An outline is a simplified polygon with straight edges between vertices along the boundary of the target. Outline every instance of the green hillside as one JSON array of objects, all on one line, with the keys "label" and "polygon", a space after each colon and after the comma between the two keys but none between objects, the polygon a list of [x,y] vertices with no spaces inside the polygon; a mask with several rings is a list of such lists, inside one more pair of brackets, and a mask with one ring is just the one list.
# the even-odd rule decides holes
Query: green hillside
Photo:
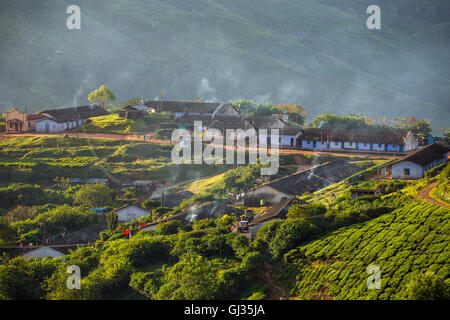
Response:
[{"label": "green hillside", "polygon": [[[430,271],[450,283],[450,268],[448,264],[450,257],[450,209],[421,202],[415,202],[368,222],[338,230],[327,236],[290,252],[287,258],[294,260],[299,270],[297,283],[294,290],[296,296],[300,298],[366,299],[402,299],[407,298],[405,293],[407,284],[419,274]],[[367,290],[366,280],[369,276],[366,272],[366,268],[371,265],[380,266],[381,278],[381,290]]]},{"label": "green hillside", "polygon": [[[0,73],[8,80],[0,83],[0,107],[5,108],[11,102],[31,110],[85,103],[88,93],[102,84],[107,84],[121,101],[134,97],[155,98],[163,91],[166,99],[188,99],[227,100],[237,98],[249,98],[260,102],[271,101],[275,103],[286,101],[304,105],[312,115],[322,112],[365,112],[372,116],[383,114],[394,116],[414,115],[434,120],[438,126],[445,127],[450,83],[448,75],[448,44],[445,31],[449,18],[443,13],[433,22],[433,15],[424,10],[424,19],[416,19],[418,8],[427,8],[427,1],[416,1],[414,9],[404,3],[382,7],[386,18],[381,31],[370,31],[365,27],[366,9],[359,5],[350,10],[353,4],[328,1],[218,0],[78,1],[82,14],[81,30],[66,30],[66,7],[73,3],[65,0],[50,0],[43,2],[1,0],[0,25]],[[405,28],[409,21],[415,21],[414,28]],[[445,8],[445,2],[438,1],[435,6]]]}]

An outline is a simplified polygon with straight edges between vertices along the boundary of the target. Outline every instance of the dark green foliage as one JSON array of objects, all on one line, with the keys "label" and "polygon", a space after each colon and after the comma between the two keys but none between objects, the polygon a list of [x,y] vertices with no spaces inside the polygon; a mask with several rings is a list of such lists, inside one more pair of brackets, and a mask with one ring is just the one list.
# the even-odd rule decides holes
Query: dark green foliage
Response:
[{"label": "dark green foliage", "polygon": [[165,222],[158,225],[156,231],[157,232],[160,234],[165,235],[176,234],[181,226],[181,222],[177,220],[173,220],[171,221]]},{"label": "dark green foliage", "polygon": [[59,262],[60,261],[47,258],[44,259],[38,258],[27,260],[22,256],[10,260],[0,266],[0,300],[10,300],[39,299],[44,293],[42,285],[45,279],[49,278],[56,269]]},{"label": "dark green foliage", "polygon": [[111,205],[114,197],[114,191],[109,188],[104,184],[86,184],[79,189],[76,193],[74,199],[75,199],[75,203],[80,205],[85,206],[92,208],[97,208],[106,206]]},{"label": "dark green foliage", "polygon": [[450,286],[444,283],[443,279],[438,277],[432,272],[427,272],[424,274],[418,274],[415,278],[411,279],[407,286],[407,295],[408,299],[415,300],[450,300]]},{"label": "dark green foliage", "polygon": [[142,202],[141,206],[145,209],[151,209],[160,207],[161,203],[160,201],[154,200],[147,200],[143,202]]},{"label": "dark green foliage", "polygon": [[117,228],[118,224],[118,216],[116,211],[111,211],[106,214],[106,220],[108,224],[108,227],[111,232],[115,230]]},{"label": "dark green foliage", "polygon": [[130,287],[143,295],[149,299],[155,299],[158,292],[162,284],[162,278],[163,274],[160,270],[155,272],[139,272],[132,274],[130,282]]},{"label": "dark green foliage", "polygon": [[90,211],[81,207],[71,207],[67,205],[63,205],[44,212],[37,215],[32,219],[12,223],[11,227],[18,235],[20,241],[37,243],[36,242],[42,243],[43,236],[47,237],[57,235],[62,232],[72,232],[88,226],[96,222],[97,220],[96,216]]},{"label": "dark green foliage", "polygon": [[45,189],[39,185],[35,185],[18,183],[16,184],[11,184],[6,187],[0,187],[0,207],[7,209],[20,205],[23,206],[38,206],[43,205],[49,203],[61,204],[70,202],[70,200],[65,197],[63,193],[51,190]]}]

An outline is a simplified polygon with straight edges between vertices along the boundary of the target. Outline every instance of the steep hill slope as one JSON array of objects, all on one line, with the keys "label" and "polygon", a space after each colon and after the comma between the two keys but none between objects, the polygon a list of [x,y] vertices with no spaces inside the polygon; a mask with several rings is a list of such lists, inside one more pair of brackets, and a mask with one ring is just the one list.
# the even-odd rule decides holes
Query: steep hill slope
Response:
[{"label": "steep hill slope", "polygon": [[[449,66],[443,63],[448,60],[449,44],[445,31],[449,19],[444,1],[415,1],[415,6],[408,6],[402,0],[399,5],[382,2],[383,30],[370,32],[365,26],[365,8],[350,1],[236,0],[172,0],[78,1],[82,14],[81,30],[66,30],[66,7],[72,3],[66,0],[14,1],[0,0],[0,40],[2,44],[0,51],[0,108],[5,108],[9,102],[26,106],[31,110],[84,103],[88,93],[101,84],[107,84],[121,101],[136,96],[153,99],[163,90],[167,99],[185,99],[200,98],[224,100],[236,98],[250,98],[261,102],[270,101],[275,102],[288,101],[303,104],[312,115],[322,112],[365,112],[370,115],[385,114],[392,116],[414,115],[433,119],[438,126],[445,127],[449,113],[447,103],[450,95]],[[416,20],[421,7],[425,17]],[[408,21],[415,21],[414,27],[406,28]]]},{"label": "steep hill slope", "polygon": [[[420,273],[431,271],[448,282],[450,281],[450,209],[422,202],[414,202],[406,205],[393,212],[370,221],[338,230],[319,240],[293,250],[288,255],[288,260],[294,261],[298,266],[298,281],[295,288],[295,295],[301,298],[365,299],[401,299],[406,298],[405,291],[407,283]],[[377,290],[368,290],[366,280],[370,274],[366,273],[366,268],[374,264],[380,268],[381,276],[381,288]]]}]

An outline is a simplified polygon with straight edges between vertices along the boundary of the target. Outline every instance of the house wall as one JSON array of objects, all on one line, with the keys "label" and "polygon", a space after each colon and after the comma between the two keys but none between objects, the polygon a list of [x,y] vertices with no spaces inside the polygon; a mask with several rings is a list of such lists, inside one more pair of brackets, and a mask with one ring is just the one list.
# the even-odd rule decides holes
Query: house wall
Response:
[{"label": "house wall", "polygon": [[427,171],[441,164],[446,162],[448,158],[448,153],[447,153],[440,159],[436,160],[430,164],[424,167],[424,171]]},{"label": "house wall", "polygon": [[48,125],[48,132],[58,132],[64,130],[60,128],[60,124],[52,120],[48,119],[44,119],[36,122],[36,131],[39,132],[46,132],[46,125]]},{"label": "house wall", "polygon": [[312,148],[314,147],[314,143],[313,141],[309,141],[303,140],[301,142],[302,148]]},{"label": "house wall", "polygon": [[49,126],[49,132],[60,132],[69,129],[75,128],[81,125],[86,121],[82,120],[75,120],[66,122],[62,122],[60,123],[50,119],[43,119],[45,120],[40,120],[36,122],[36,131],[39,132],[46,132],[46,124],[50,125]]},{"label": "house wall", "polygon": [[248,194],[259,197],[263,198],[266,202],[269,202],[273,204],[276,203],[280,202],[283,197],[288,198],[286,197],[292,196],[287,194],[273,188],[267,185],[266,186],[262,186],[253,190],[251,190]]},{"label": "house wall", "polygon": [[356,143],[354,142],[344,142],[344,148],[349,149],[356,149]]},{"label": "house wall", "polygon": [[[392,178],[408,179],[412,179],[423,178],[424,174],[424,168],[421,166],[415,163],[408,161],[402,161],[402,162],[392,165]],[[409,169],[410,173],[407,177],[404,173],[404,169]]]},{"label": "house wall", "polygon": [[[16,109],[14,109],[11,111],[6,113],[5,120],[5,122],[8,122],[10,120],[17,119],[22,121],[22,130],[20,131],[27,131],[28,129],[27,114]],[[10,128],[9,123],[6,127],[6,131],[9,132],[15,132],[15,127],[14,124],[12,128]]]},{"label": "house wall", "polygon": [[384,151],[385,149],[385,144],[373,144],[373,150],[380,151]]},{"label": "house wall", "polygon": [[[269,134],[265,134],[261,133],[258,132],[258,141],[265,142],[266,142],[269,137],[270,141],[270,145],[274,146],[276,145],[280,145],[280,140],[282,140],[282,137],[280,136],[278,136],[278,140],[276,136],[271,136],[270,133],[269,129]],[[261,144],[260,142],[259,144]]]},{"label": "house wall", "polygon": [[32,120],[28,121],[27,129],[33,131],[37,130],[36,129],[36,122],[39,120]]},{"label": "house wall", "polygon": [[342,143],[340,142],[330,141],[330,148],[333,149],[342,149]]},{"label": "house wall", "polygon": [[419,142],[415,134],[409,133],[405,142],[404,149],[404,151],[408,151],[417,149],[419,145]]},{"label": "house wall", "polygon": [[118,219],[119,222],[128,222],[148,215],[147,211],[136,206],[129,206],[124,208],[117,211]]},{"label": "house wall", "polygon": [[400,151],[400,145],[398,145],[388,144],[387,147],[387,151]]},{"label": "house wall", "polygon": [[320,149],[324,149],[328,148],[328,145],[326,141],[320,142],[321,141],[317,141],[316,144],[316,148]]},{"label": "house wall", "polygon": [[[295,147],[297,144],[296,136],[290,135],[284,135],[280,136],[281,139],[281,143],[280,143],[282,146],[286,146],[291,147],[289,146]],[[293,138],[292,142],[293,141],[291,146],[291,138],[292,140]]]},{"label": "house wall", "polygon": [[360,142],[359,144],[358,142],[358,149],[363,150],[371,150],[371,144],[369,143],[364,143]]}]

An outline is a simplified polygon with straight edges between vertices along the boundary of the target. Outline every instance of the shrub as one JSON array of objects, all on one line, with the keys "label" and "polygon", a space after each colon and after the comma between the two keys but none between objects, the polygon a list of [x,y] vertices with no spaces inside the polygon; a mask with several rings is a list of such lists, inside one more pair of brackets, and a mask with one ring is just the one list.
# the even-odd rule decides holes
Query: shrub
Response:
[{"label": "shrub", "polygon": [[408,284],[406,289],[407,293],[408,299],[415,300],[446,300],[450,299],[450,290],[449,286],[445,284],[443,280],[431,272],[427,272],[424,274],[418,275],[416,278],[411,280]]}]

